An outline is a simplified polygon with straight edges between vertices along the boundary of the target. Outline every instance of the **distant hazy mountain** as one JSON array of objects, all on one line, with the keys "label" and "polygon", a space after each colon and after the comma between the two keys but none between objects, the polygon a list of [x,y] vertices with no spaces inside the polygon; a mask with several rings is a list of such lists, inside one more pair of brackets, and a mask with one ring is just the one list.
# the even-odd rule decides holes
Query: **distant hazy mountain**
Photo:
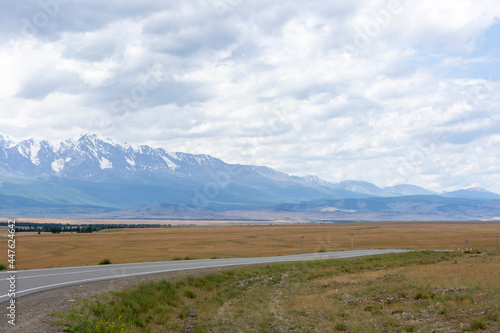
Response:
[{"label": "distant hazy mountain", "polygon": [[422,196],[385,197],[377,197],[335,200],[325,199],[294,203],[280,204],[269,207],[255,208],[243,210],[217,211],[179,206],[165,205],[140,206],[125,210],[104,212],[103,216],[110,218],[127,218],[131,217],[144,218],[201,219],[224,219],[239,220],[243,219],[295,221],[310,222],[333,221],[457,221],[500,220],[500,201],[490,201],[455,198],[447,198],[439,196],[424,195]]},{"label": "distant hazy mountain", "polygon": [[384,195],[384,191],[382,189],[375,185],[371,183],[365,181],[351,180],[347,180],[345,181],[341,181],[337,186],[343,189],[358,193],[361,193],[376,196],[382,196]]},{"label": "distant hazy mountain", "polygon": [[414,185],[404,184],[400,184],[402,185],[397,185],[389,187],[386,187],[383,189],[385,193],[389,193],[394,195],[396,196],[419,195],[438,195],[438,193],[433,191],[428,190],[424,188]]},{"label": "distant hazy mountain", "polygon": [[338,182],[328,182],[316,176],[309,175],[302,178],[311,183],[330,188],[337,189],[343,189],[352,192],[360,193],[372,196],[396,196],[419,195],[438,195],[438,193],[415,185],[404,184],[381,188],[369,182],[356,180],[349,180]]},{"label": "distant hazy mountain", "polygon": [[484,201],[480,201],[469,199],[460,199],[446,198],[439,196],[426,196],[381,197],[373,197],[367,198],[334,200],[324,199],[304,202],[293,204],[282,204],[273,206],[272,209],[279,211],[298,211],[321,212],[333,212],[337,211],[352,212],[373,212],[390,211],[401,212],[424,213],[438,209],[442,212],[453,211],[459,206],[475,207]]},{"label": "distant hazy mountain", "polygon": [[[187,207],[198,216],[204,215],[220,216],[220,212],[208,214],[208,210],[217,211],[241,210],[248,214],[249,210],[259,210],[276,205],[285,204],[295,204],[317,200],[347,200],[342,204],[325,207],[326,211],[356,211],[348,204],[351,200],[366,199],[363,204],[371,211],[394,211],[394,205],[402,205],[396,197],[413,196],[431,196],[434,204],[438,197],[436,193],[417,186],[405,184],[382,188],[366,181],[352,180],[329,182],[313,175],[302,177],[292,176],[265,166],[230,164],[208,155],[198,155],[169,151],[144,145],[135,147],[86,133],[78,138],[55,142],[39,139],[16,140],[0,134],[0,199],[4,200],[0,207],[0,213],[16,215],[28,214],[42,216],[58,214],[85,212],[90,214],[106,212],[112,214],[125,209],[131,217],[135,212],[143,216],[150,214],[157,216],[162,214],[171,215],[179,211],[178,207]],[[500,199],[500,195],[482,189],[474,188],[442,194],[452,201],[462,199],[492,200]],[[421,203],[423,198],[409,197],[402,201],[407,205],[416,200]],[[494,211],[496,203],[489,203]],[[440,203],[435,209],[444,209]]]},{"label": "distant hazy mountain", "polygon": [[474,199],[493,200],[500,200],[500,195],[486,190],[478,187],[473,187],[475,188],[463,189],[459,190],[450,192],[445,192],[441,195],[445,197],[456,198],[470,198]]},{"label": "distant hazy mountain", "polygon": [[448,221],[459,220],[498,220],[500,216],[500,201],[489,201],[459,198],[449,198],[433,195],[420,195],[418,196],[386,197],[377,197],[354,199],[330,200],[326,199],[310,201],[293,204],[283,204],[270,207],[269,211],[282,218],[289,216],[306,218],[307,217],[319,220],[387,220],[401,221],[408,220],[444,220]]},{"label": "distant hazy mountain", "polygon": [[5,136],[0,136],[0,195],[24,197],[48,204],[88,205],[103,207],[125,208],[141,205],[152,205],[161,203],[198,206],[203,208],[228,209],[270,205],[278,203],[324,198],[365,197],[367,195],[340,189],[330,188],[309,182],[301,177],[294,177],[264,166],[256,166],[228,164],[216,158],[206,155],[198,155],[176,152],[168,152],[160,148],[152,148],[144,145],[136,148],[107,139],[103,139],[91,134],[86,134],[77,139],[55,143],[33,139],[17,141]]},{"label": "distant hazy mountain", "polygon": [[[309,183],[325,187],[334,188],[338,188],[338,183],[336,182],[329,182],[322,179],[316,176],[312,175],[308,175],[303,177],[302,178],[302,179]],[[297,177],[295,178],[299,179],[302,177]]]}]

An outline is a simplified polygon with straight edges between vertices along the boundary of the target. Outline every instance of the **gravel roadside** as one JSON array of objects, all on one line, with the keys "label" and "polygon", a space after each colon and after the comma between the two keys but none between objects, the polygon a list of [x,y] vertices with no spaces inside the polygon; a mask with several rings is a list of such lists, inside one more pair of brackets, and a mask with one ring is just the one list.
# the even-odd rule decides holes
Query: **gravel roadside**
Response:
[{"label": "gravel roadside", "polygon": [[59,319],[48,315],[51,313],[60,312],[67,312],[70,307],[74,306],[79,302],[104,292],[120,290],[151,281],[159,281],[179,276],[192,275],[202,275],[227,269],[228,267],[221,268],[211,268],[183,271],[163,273],[157,274],[116,279],[82,284],[55,289],[21,297],[16,300],[16,326],[8,325],[7,309],[8,303],[4,303],[0,304],[0,308],[3,312],[0,318],[0,332],[45,333],[55,333],[64,332],[64,327],[51,324],[51,322]]}]

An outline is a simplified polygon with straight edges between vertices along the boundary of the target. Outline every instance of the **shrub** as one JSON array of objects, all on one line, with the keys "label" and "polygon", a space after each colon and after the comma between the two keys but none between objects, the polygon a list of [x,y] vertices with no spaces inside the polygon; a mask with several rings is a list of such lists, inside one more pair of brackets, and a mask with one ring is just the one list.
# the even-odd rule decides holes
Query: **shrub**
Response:
[{"label": "shrub", "polygon": [[426,299],[427,298],[426,295],[425,295],[421,292],[417,292],[414,298],[416,300],[422,299]]},{"label": "shrub", "polygon": [[196,293],[194,291],[190,290],[185,290],[183,294],[184,294],[185,297],[193,299],[196,298]]},{"label": "shrub", "polygon": [[344,323],[338,323],[340,324],[336,324],[335,329],[338,331],[347,331],[348,329],[347,325]]},{"label": "shrub", "polygon": [[104,265],[111,264],[111,260],[106,258],[104,259],[99,262],[99,265]]},{"label": "shrub", "polygon": [[7,268],[5,265],[1,264],[0,265],[0,271],[8,269]]},{"label": "shrub", "polygon": [[407,325],[409,326],[405,326],[404,329],[407,332],[415,332],[415,326],[411,325]]},{"label": "shrub", "polygon": [[482,320],[478,319],[473,319],[470,324],[469,329],[470,330],[472,331],[485,329],[486,327],[485,323]]}]

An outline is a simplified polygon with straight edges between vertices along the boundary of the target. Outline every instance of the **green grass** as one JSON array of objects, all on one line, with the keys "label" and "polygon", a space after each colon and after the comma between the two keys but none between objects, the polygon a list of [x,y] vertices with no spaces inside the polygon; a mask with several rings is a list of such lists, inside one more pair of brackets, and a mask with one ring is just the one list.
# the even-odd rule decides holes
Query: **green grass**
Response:
[{"label": "green grass", "polygon": [[[54,314],[69,332],[237,332],[268,332],[289,331],[312,332],[385,332],[479,331],[497,332],[500,327],[498,319],[500,299],[497,282],[499,257],[456,253],[412,252],[408,253],[342,260],[330,260],[290,263],[234,268],[198,276],[187,275],[174,278],[169,281],[152,282],[127,290],[105,294],[81,304],[64,314]],[[455,276],[470,265],[476,266],[469,275]]]},{"label": "green grass", "polygon": [[184,290],[183,295],[188,298],[192,298],[192,299],[196,298],[196,293],[194,291],[190,290]]},{"label": "green grass", "polygon": [[482,330],[486,328],[486,325],[484,321],[480,319],[473,319],[470,324],[468,330],[473,331]]},{"label": "green grass", "polygon": [[338,331],[347,331],[348,329],[347,325],[344,323],[340,323],[335,325],[335,329]]}]

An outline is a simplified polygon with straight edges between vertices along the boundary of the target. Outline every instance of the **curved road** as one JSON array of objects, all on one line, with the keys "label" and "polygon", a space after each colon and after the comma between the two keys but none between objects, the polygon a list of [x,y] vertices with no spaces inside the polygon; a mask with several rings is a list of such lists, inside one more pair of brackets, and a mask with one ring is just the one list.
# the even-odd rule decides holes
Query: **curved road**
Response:
[{"label": "curved road", "polygon": [[16,272],[6,271],[0,272],[0,304],[10,299],[8,294],[10,285],[9,278],[15,274],[15,298],[34,293],[65,286],[118,278],[194,269],[269,263],[346,258],[394,253],[401,253],[411,251],[402,249],[365,249],[357,250],[306,254],[283,256],[252,258],[210,259],[198,260],[154,262],[89,266],[26,270],[21,270]]}]

